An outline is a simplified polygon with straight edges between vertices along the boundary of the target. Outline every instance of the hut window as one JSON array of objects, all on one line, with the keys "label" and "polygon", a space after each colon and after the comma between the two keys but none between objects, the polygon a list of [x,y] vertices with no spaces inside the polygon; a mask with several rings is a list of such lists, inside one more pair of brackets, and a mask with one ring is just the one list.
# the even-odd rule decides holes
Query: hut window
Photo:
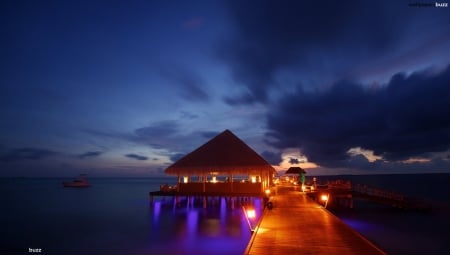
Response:
[{"label": "hut window", "polygon": [[188,178],[189,180],[188,176],[185,176],[183,177],[184,183],[188,183]]}]

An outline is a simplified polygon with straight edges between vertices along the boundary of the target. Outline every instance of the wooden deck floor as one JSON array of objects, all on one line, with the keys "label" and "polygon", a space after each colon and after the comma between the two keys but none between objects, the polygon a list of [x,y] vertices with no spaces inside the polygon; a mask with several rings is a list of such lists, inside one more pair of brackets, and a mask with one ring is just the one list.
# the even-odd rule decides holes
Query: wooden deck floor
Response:
[{"label": "wooden deck floor", "polygon": [[294,190],[292,187],[278,187],[276,193],[271,199],[273,203],[273,210],[266,209],[258,228],[255,232],[247,247],[245,254],[250,254],[254,255],[263,254],[325,254],[329,255],[334,254],[344,254],[348,255],[355,254],[363,254],[368,255],[375,254],[379,255],[385,253],[348,226],[335,216],[308,198],[306,195]]}]

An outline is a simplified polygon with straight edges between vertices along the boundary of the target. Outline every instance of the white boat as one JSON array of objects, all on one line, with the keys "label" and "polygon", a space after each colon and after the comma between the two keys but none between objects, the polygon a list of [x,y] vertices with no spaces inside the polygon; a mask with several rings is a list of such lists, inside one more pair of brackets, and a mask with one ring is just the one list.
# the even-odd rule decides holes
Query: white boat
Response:
[{"label": "white boat", "polygon": [[89,187],[91,186],[87,179],[86,175],[82,174],[77,179],[70,181],[63,182],[63,186],[66,187],[73,187],[78,188]]}]

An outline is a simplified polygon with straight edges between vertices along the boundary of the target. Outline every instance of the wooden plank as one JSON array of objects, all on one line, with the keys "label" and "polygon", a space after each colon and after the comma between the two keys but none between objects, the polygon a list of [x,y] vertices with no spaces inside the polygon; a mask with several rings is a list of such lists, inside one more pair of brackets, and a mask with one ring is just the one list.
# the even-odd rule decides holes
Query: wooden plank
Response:
[{"label": "wooden plank", "polygon": [[347,254],[349,255],[356,254],[376,255],[385,254],[384,252],[344,223],[338,218],[316,203],[311,200],[304,194],[291,188],[287,188],[279,187],[271,199],[273,206],[272,210],[266,209],[259,225],[247,247],[245,254],[250,254],[254,255],[261,254]]}]

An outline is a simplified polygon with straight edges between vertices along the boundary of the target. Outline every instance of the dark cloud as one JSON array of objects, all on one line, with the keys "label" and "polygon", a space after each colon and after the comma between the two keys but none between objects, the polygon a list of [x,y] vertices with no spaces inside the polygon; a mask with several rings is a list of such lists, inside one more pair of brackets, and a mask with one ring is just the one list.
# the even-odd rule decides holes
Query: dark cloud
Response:
[{"label": "dark cloud", "polygon": [[134,159],[139,160],[145,161],[143,160],[148,160],[148,157],[139,155],[137,154],[127,154],[124,156],[130,158]]},{"label": "dark cloud", "polygon": [[228,104],[228,105],[235,106],[242,105],[251,104],[255,103],[259,101],[265,101],[265,95],[263,99],[263,100],[256,95],[249,91],[245,91],[247,92],[243,92],[239,95],[231,95],[233,96],[228,95],[223,97],[224,102]]},{"label": "dark cloud", "polygon": [[185,134],[177,121],[163,121],[154,123],[146,127],[139,128],[135,130],[129,139],[135,142],[148,145],[157,149],[165,149],[172,153],[187,153],[194,149],[198,145],[215,136],[220,132],[213,131],[202,131],[202,130],[191,132]]},{"label": "dark cloud", "polygon": [[281,153],[277,153],[269,151],[263,151],[261,154],[262,157],[268,162],[272,165],[278,165],[281,161]]},{"label": "dark cloud", "polygon": [[300,162],[300,160],[299,159],[290,157],[288,162],[291,164],[299,164]]},{"label": "dark cloud", "polygon": [[178,121],[172,120],[162,121],[156,122],[144,127],[138,128],[129,133],[104,130],[83,130],[88,134],[106,139],[130,142],[147,146],[156,149],[166,150],[165,156],[180,153],[188,153],[194,149],[199,145],[218,134],[220,132],[204,130],[200,130],[192,132],[184,133]]},{"label": "dark cloud", "polygon": [[174,162],[178,161],[180,159],[186,155],[186,154],[181,153],[177,153],[172,155],[171,154],[170,159],[173,163]]},{"label": "dark cloud", "polygon": [[103,152],[99,151],[89,151],[78,155],[77,157],[80,159],[84,159],[89,158],[96,157],[100,156]]},{"label": "dark cloud", "polygon": [[106,130],[90,129],[83,129],[82,131],[90,135],[97,137],[99,137],[111,139],[130,140],[132,140],[134,135],[125,133],[110,130]]},{"label": "dark cloud", "polygon": [[83,131],[97,137],[101,137],[106,139],[119,140],[148,145],[154,148],[158,149],[162,149],[167,147],[171,145],[176,136],[179,131],[179,125],[177,121],[160,121],[144,127],[136,129],[131,132],[120,132],[108,130],[97,130],[87,129]]},{"label": "dark cloud", "polygon": [[171,65],[171,66],[166,67],[160,71],[160,75],[170,82],[174,84],[182,97],[188,101],[199,102],[209,102],[210,100],[209,96],[205,89],[206,85],[204,80],[199,74],[192,70],[190,70],[185,67],[175,66]]},{"label": "dark cloud", "polygon": [[180,112],[181,114],[180,118],[185,119],[196,119],[200,117],[197,114],[186,111],[182,111]]},{"label": "dark cloud", "polygon": [[277,75],[281,72],[309,80],[322,79],[329,77],[332,81],[354,75],[355,67],[367,63],[367,59],[383,58],[395,49],[411,42],[406,40],[404,35],[414,34],[416,42],[421,40],[416,32],[404,28],[409,27],[426,27],[429,32],[448,22],[450,17],[442,13],[430,12],[418,12],[408,7],[408,2],[397,1],[387,3],[383,1],[331,1],[320,3],[313,1],[280,1],[262,0],[256,4],[252,1],[228,1],[228,10],[236,32],[218,47],[217,55],[230,69],[235,80],[243,87],[241,95],[225,96],[225,102],[232,105],[259,102],[266,103],[272,90],[286,87],[286,83],[278,84]]},{"label": "dark cloud", "polygon": [[177,134],[179,127],[178,123],[175,121],[163,121],[152,124],[146,127],[139,128],[133,131],[137,139],[141,140],[146,140],[146,142],[153,146],[157,148],[163,147],[165,143],[159,143],[160,139],[165,139],[163,138],[171,137]]},{"label": "dark cloud", "polygon": [[21,161],[28,160],[39,160],[46,159],[50,157],[58,154],[58,153],[50,150],[39,148],[18,148],[20,149],[15,149],[11,150],[0,157],[0,161],[7,162]]},{"label": "dark cloud", "polygon": [[347,81],[337,82],[327,90],[307,91],[301,87],[294,93],[283,97],[277,104],[272,107],[268,117],[268,140],[273,145],[279,148],[296,147],[300,148],[310,161],[329,167],[340,167],[348,163],[349,157],[347,152],[350,148],[359,147],[374,151],[375,155],[382,156],[385,160],[396,161],[406,160],[411,157],[419,157],[428,156],[434,152],[444,152],[450,148],[450,108],[448,104],[450,100],[450,67],[439,73],[435,73],[428,71],[414,73],[408,76],[401,74],[394,75],[387,85],[375,88]]}]

